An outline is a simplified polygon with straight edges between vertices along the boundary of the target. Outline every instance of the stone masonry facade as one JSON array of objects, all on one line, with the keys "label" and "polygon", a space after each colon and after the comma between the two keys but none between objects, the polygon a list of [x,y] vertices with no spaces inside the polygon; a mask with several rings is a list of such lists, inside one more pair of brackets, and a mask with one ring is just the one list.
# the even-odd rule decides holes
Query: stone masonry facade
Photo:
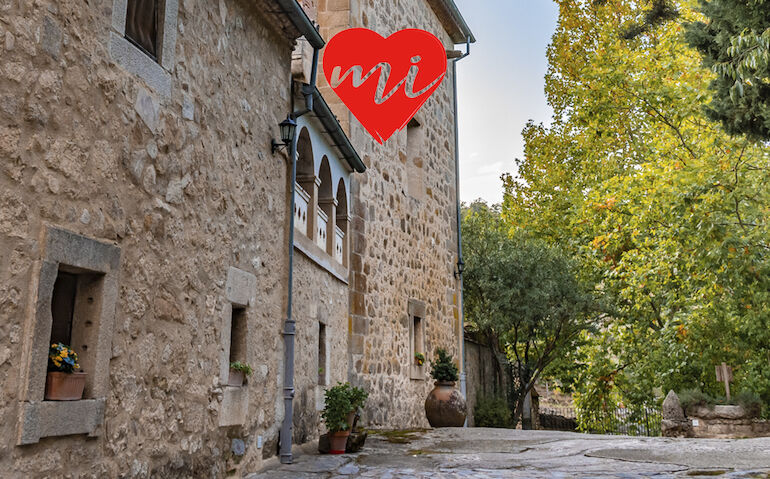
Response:
[{"label": "stone masonry facade", "polygon": [[[403,129],[382,145],[377,143],[339,101],[325,79],[321,78],[322,90],[368,167],[367,173],[353,178],[350,317],[350,382],[364,386],[370,393],[366,419],[373,425],[397,428],[404,425],[428,427],[424,412],[424,399],[433,387],[427,364],[414,372],[413,319],[409,312],[409,300],[423,304],[421,351],[430,360],[437,347],[444,347],[458,360],[460,335],[459,306],[459,284],[453,274],[457,260],[457,229],[455,207],[454,123],[451,68],[447,68],[447,76],[414,118],[419,125]],[[322,35],[327,39],[345,28],[369,28],[386,37],[404,28],[420,28],[435,34],[449,50],[454,50],[454,43],[431,2],[407,0],[321,0],[317,10]]]},{"label": "stone masonry facade", "polygon": [[[282,333],[288,298],[291,165],[286,148],[273,153],[270,140],[280,138],[278,125],[292,109],[291,81],[307,81],[302,62],[308,52],[299,28],[275,0],[167,0],[160,2],[163,43],[152,61],[123,40],[121,9],[125,12],[127,0],[61,1],[0,0],[0,414],[0,475],[14,478],[81,477],[218,477],[255,471],[277,453],[283,416],[284,346]],[[310,238],[294,240],[293,315],[296,320],[293,443],[311,441],[324,431],[320,416],[325,388],[342,380],[365,387],[371,394],[362,420],[371,427],[427,427],[422,404],[432,386],[427,367],[414,367],[416,348],[430,358],[436,347],[444,347],[457,358],[459,350],[459,285],[453,274],[457,256],[452,69],[411,126],[379,146],[329,89],[319,69],[319,88],[367,169],[362,173],[345,171],[345,258],[338,263]],[[451,0],[301,0],[300,4],[326,41],[343,28],[366,27],[386,36],[403,27],[423,28],[437,35],[450,51],[456,42],[436,6]],[[71,322],[72,342],[88,375],[83,401],[43,401],[46,360],[59,281],[62,277],[78,278]],[[229,362],[237,357],[255,369],[243,387],[228,387]]]}]

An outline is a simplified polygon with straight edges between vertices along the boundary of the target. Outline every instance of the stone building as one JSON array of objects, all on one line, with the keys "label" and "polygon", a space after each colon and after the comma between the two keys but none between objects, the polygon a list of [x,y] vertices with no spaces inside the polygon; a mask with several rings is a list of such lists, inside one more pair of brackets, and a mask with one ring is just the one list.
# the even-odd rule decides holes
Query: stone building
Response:
[{"label": "stone building", "polygon": [[[339,30],[360,25],[385,35],[409,26],[432,31],[450,51],[472,36],[451,0],[220,0],[96,0],[88,2],[0,0],[0,413],[0,468],[11,477],[216,477],[255,470],[277,453],[286,402],[293,406],[291,438],[295,444],[318,438],[324,388],[342,380],[365,386],[371,395],[363,420],[375,427],[426,426],[421,407],[431,384],[413,354],[445,347],[457,357],[460,351],[459,284],[454,275],[457,256],[454,105],[451,72],[408,127],[381,146],[373,141],[335,96],[319,71],[317,88],[312,84],[313,52]],[[48,346],[59,341],[72,344],[88,377],[82,401],[44,401]],[[275,148],[280,123],[290,112],[304,109],[291,146]],[[239,359],[255,369],[243,387],[228,386],[229,363]],[[292,184],[290,152],[296,151],[296,184]],[[294,351],[284,348],[286,336],[293,338]]]}]

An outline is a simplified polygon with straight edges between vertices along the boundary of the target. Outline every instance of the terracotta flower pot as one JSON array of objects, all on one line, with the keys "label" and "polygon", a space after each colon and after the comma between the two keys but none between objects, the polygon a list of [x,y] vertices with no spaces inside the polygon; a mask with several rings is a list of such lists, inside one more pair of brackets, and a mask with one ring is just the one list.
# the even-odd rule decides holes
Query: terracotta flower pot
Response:
[{"label": "terracotta flower pot", "polygon": [[435,428],[442,427],[462,427],[466,419],[467,409],[466,403],[460,392],[454,388],[455,382],[436,381],[434,389],[429,394],[425,402],[425,410],[427,418],[431,426]]},{"label": "terracotta flower pot", "polygon": [[330,449],[330,454],[344,454],[346,449],[347,441],[350,434],[349,430],[344,431],[340,431],[329,433]]},{"label": "terracotta flower pot", "polygon": [[235,370],[230,369],[229,373],[228,382],[228,386],[239,387],[243,386],[245,377],[243,371]]},{"label": "terracotta flower pot", "polygon": [[76,372],[70,373],[53,371],[47,373],[46,380],[45,394],[44,396],[45,400],[66,401],[78,400],[82,399],[87,373],[83,372]]}]

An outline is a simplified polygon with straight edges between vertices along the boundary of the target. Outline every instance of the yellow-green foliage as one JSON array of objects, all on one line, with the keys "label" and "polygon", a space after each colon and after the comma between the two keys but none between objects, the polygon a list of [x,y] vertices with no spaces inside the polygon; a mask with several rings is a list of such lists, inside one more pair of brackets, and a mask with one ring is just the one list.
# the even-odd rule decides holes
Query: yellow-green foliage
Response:
[{"label": "yellow-green foliage", "polygon": [[580,262],[580,275],[596,284],[608,307],[599,332],[588,335],[583,356],[586,366],[575,382],[587,403],[598,405],[618,400],[639,405],[653,399],[653,391],[696,387],[715,395],[721,386],[714,379],[714,365],[724,361],[734,367],[736,389],[755,391],[765,403],[770,402],[770,368],[766,367],[770,346],[770,187],[770,150],[741,136],[729,136],[703,112],[712,97],[708,86],[715,77],[684,39],[685,24],[704,19],[695,9],[695,0],[678,1],[679,18],[650,28],[628,41],[621,37],[628,27],[643,20],[644,11],[636,0],[579,1],[560,0],[559,24],[548,52],[549,66],[545,91],[555,114],[550,126],[529,124],[525,130],[525,158],[518,163],[518,177],[506,177],[503,213],[510,227],[567,249]]}]

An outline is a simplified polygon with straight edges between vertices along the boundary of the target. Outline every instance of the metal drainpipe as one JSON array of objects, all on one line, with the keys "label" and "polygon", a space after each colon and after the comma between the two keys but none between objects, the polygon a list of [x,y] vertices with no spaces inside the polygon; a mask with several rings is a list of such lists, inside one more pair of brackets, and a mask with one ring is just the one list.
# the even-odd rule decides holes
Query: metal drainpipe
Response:
[{"label": "metal drainpipe", "polygon": [[[290,205],[289,211],[290,215],[288,250],[288,265],[287,312],[283,330],[284,342],[284,377],[283,394],[285,411],[280,434],[280,463],[289,464],[293,463],[292,444],[293,415],[294,381],[294,352],[296,324],[292,317],[293,294],[294,223],[294,210],[295,206],[297,158],[296,145],[296,130],[295,137],[290,141],[289,150],[291,164]],[[313,98],[312,91],[315,87],[317,71],[318,49],[314,49],[310,91],[309,95],[303,90],[305,95],[306,109],[299,111],[293,111],[291,115],[295,120],[313,109]],[[294,81],[292,77],[291,82],[291,94],[292,110],[294,109]]]},{"label": "metal drainpipe", "polygon": [[[455,59],[452,63],[453,92],[454,100],[454,122],[455,156],[456,192],[457,243],[458,255],[458,272],[459,270],[459,264],[463,262],[462,249],[461,218],[461,207],[459,193],[460,182],[459,169],[459,139],[457,93],[457,71],[456,67],[457,61],[461,60],[469,55],[470,41],[470,36],[466,40],[466,53]],[[459,298],[460,306],[459,310],[460,320],[460,355],[461,359],[460,388],[462,396],[467,399],[464,336],[464,306],[462,293],[463,291],[463,278],[462,273],[459,273],[459,283],[460,291]],[[467,418],[464,425],[467,428]]]}]

